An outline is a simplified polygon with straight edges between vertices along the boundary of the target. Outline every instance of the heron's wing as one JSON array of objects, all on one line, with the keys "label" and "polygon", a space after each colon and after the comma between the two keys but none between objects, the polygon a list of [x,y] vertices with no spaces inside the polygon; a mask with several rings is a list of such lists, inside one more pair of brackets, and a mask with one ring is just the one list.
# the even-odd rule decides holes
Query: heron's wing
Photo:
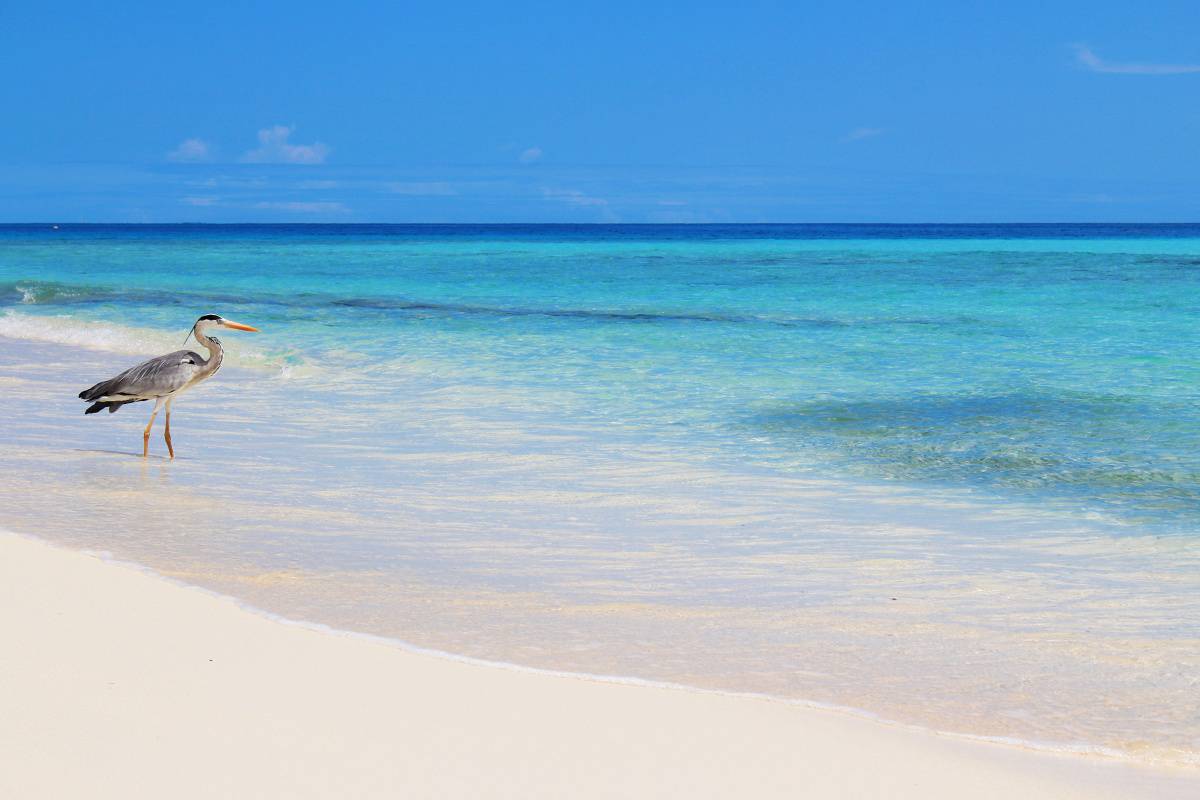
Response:
[{"label": "heron's wing", "polygon": [[150,399],[168,395],[181,389],[196,377],[206,361],[195,352],[181,350],[149,360],[125,371],[110,380],[99,383],[80,394],[80,398],[89,401],[112,400]]}]

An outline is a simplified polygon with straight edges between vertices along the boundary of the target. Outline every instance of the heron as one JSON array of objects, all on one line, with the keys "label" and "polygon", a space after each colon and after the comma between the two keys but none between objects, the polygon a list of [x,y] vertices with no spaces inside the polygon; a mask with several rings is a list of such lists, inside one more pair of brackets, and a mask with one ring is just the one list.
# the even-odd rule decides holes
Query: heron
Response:
[{"label": "heron", "polygon": [[224,328],[258,333],[258,328],[228,320],[214,314],[207,314],[198,319],[185,339],[194,337],[199,344],[208,350],[209,355],[207,359],[190,350],[181,350],[151,359],[129,369],[80,393],[78,398],[93,403],[85,410],[85,414],[93,414],[106,409],[111,413],[130,403],[154,400],[155,404],[143,435],[143,458],[148,457],[149,440],[154,422],[160,410],[165,407],[165,441],[172,460],[175,456],[170,430],[171,403],[175,397],[214,375],[221,366],[224,353],[221,343],[215,336],[208,336],[207,332],[215,328]]}]

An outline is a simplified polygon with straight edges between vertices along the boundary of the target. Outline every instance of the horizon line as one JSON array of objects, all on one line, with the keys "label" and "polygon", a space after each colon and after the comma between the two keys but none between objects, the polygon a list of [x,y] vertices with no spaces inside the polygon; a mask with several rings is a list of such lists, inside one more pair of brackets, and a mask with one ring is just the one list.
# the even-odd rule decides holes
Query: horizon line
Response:
[{"label": "horizon line", "polygon": [[755,221],[699,222],[689,221],[667,222],[594,222],[532,221],[510,222],[464,221],[457,222],[437,221],[413,221],[391,222],[372,221],[344,222],[322,221],[229,221],[225,222],[187,221],[136,222],[120,221],[59,221],[33,220],[29,221],[0,221],[0,227],[29,226],[162,226],[263,226],[278,225],[324,227],[375,226],[439,226],[444,227],[467,226],[514,227],[528,226],[591,227],[660,227],[779,226],[827,226],[836,225],[847,226],[870,225],[895,226],[930,226],[1031,225],[1050,226],[1072,225],[1113,226],[1119,225],[1142,226],[1150,225],[1193,226],[1200,225],[1200,220],[1174,221],[1144,221],[1110,220],[1074,221],[1067,220],[1049,221],[846,221]]}]

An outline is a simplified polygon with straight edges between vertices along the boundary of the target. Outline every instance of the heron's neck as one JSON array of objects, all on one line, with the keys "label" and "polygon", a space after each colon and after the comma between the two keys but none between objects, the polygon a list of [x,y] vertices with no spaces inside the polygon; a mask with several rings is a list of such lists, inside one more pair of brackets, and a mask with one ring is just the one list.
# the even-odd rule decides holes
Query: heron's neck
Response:
[{"label": "heron's neck", "polygon": [[194,335],[198,343],[207,349],[209,353],[209,357],[206,361],[204,367],[201,373],[202,377],[207,377],[219,369],[223,360],[223,348],[219,342],[206,336],[204,332],[198,326],[194,331]]}]

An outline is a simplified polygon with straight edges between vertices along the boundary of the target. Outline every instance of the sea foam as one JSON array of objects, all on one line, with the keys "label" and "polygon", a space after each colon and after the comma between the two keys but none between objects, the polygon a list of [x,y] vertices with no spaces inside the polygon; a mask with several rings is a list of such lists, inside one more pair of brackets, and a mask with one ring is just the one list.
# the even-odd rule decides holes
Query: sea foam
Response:
[{"label": "sea foam", "polygon": [[[186,347],[180,333],[145,327],[137,327],[108,322],[97,322],[70,316],[46,316],[10,310],[0,314],[0,336],[19,340],[50,343],[84,348],[97,351],[150,357]],[[288,376],[296,374],[298,365],[242,342],[222,341],[227,353],[227,364],[245,368],[266,370]]]}]

